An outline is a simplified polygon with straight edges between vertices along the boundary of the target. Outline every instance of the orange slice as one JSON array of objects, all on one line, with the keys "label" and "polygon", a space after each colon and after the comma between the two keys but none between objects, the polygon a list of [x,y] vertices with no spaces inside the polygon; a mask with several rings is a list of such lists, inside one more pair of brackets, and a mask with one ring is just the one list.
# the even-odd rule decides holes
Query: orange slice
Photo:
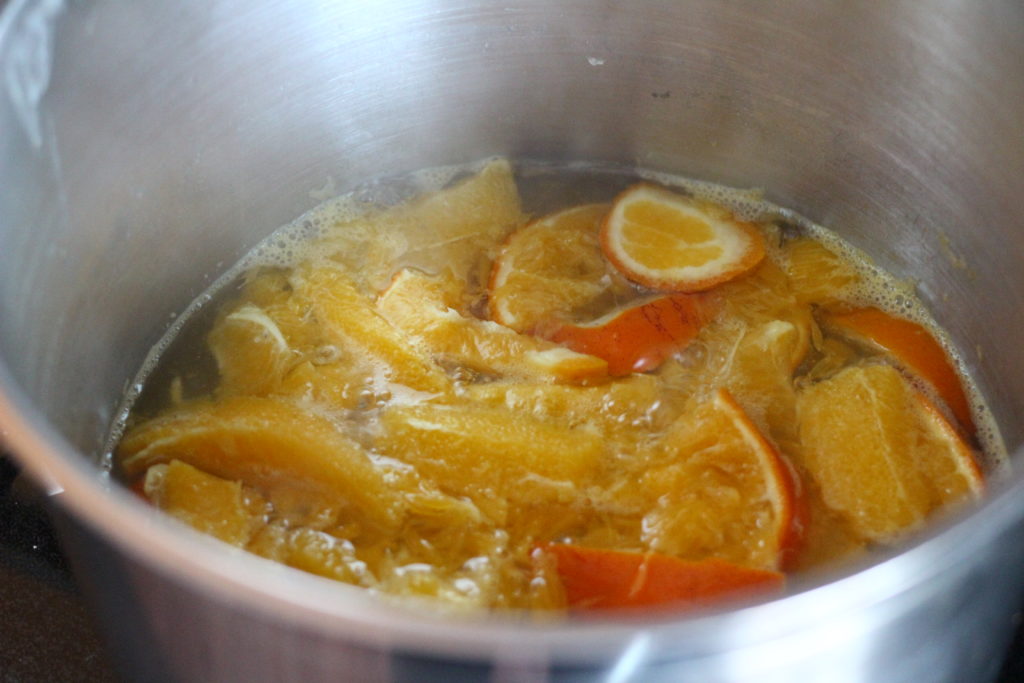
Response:
[{"label": "orange slice", "polygon": [[803,527],[797,477],[784,458],[758,429],[727,390],[721,389],[694,412],[682,416],[667,432],[660,447],[669,463],[655,466],[641,476],[640,486],[656,504],[643,520],[643,541],[654,551],[694,560],[715,557],[748,567],[773,570],[788,563],[799,546]]},{"label": "orange slice", "polygon": [[617,197],[603,225],[601,236],[602,249],[611,263],[631,281],[662,291],[689,292],[705,290],[735,277],[753,268],[765,255],[764,239],[757,226],[734,217],[726,209],[712,203],[689,198],[650,184],[638,184]]},{"label": "orange slice", "polygon": [[270,489],[279,486],[306,492],[322,501],[350,502],[361,510],[368,520],[384,525],[395,522],[400,514],[401,503],[384,474],[358,444],[340,431],[331,420],[295,405],[274,398],[232,397],[216,402],[195,403],[141,424],[128,432],[119,446],[118,453],[124,472],[131,478],[153,465],[178,460],[223,479],[240,481],[260,489]]},{"label": "orange slice", "polygon": [[898,363],[931,385],[965,430],[970,434],[974,434],[976,430],[967,398],[958,375],[945,351],[930,332],[920,324],[893,316],[879,309],[870,307],[845,312],[828,314],[822,319],[825,324],[856,340],[872,344],[891,354]]},{"label": "orange slice", "polygon": [[781,591],[784,585],[784,576],[778,572],[747,568],[716,559],[688,561],[656,553],[640,553],[590,548],[565,544],[541,545],[541,551],[555,558],[557,573],[562,582],[568,607],[575,609],[606,609],[664,605],[676,608],[698,608],[726,601]]},{"label": "orange slice", "polygon": [[803,465],[818,484],[825,504],[845,517],[855,532],[867,540],[889,542],[922,522],[933,511],[946,504],[981,494],[983,479],[972,452],[938,410],[893,367],[885,364],[853,366],[801,391],[798,402]]},{"label": "orange slice", "polygon": [[608,211],[608,204],[590,204],[560,211],[532,222],[512,233],[493,264],[488,289],[488,311],[492,320],[520,332],[530,332],[539,322],[553,318],[563,318],[575,309],[594,300],[611,287],[610,269],[601,252],[597,236],[601,221]]},{"label": "orange slice", "polygon": [[608,373],[614,377],[653,370],[674,353],[685,347],[697,334],[705,323],[713,314],[716,306],[703,294],[679,294],[660,297],[614,311],[589,323],[559,325],[550,333],[544,334],[551,340],[565,345],[574,351],[602,358],[608,363]]}]

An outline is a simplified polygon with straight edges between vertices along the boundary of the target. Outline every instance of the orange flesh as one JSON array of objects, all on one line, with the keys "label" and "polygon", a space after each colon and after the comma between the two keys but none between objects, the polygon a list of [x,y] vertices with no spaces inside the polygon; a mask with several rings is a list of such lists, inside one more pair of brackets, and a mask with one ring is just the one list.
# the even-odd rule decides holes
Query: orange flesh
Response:
[{"label": "orange flesh", "polygon": [[[830,565],[863,553],[870,543],[892,543],[944,505],[979,496],[984,484],[971,444],[901,374],[849,339],[856,334],[877,345],[886,360],[926,379],[965,427],[963,391],[940,346],[908,323],[871,309],[823,316],[820,310],[841,310],[858,275],[836,256],[805,236],[767,249],[767,227],[738,221],[718,206],[683,199],[684,212],[642,200],[626,209],[631,253],[640,255],[651,271],[702,264],[723,254],[708,238],[727,233],[754,246],[735,261],[695,281],[637,277],[610,246],[606,205],[590,205],[525,223],[507,164],[499,163],[449,189],[347,225],[360,240],[329,232],[316,256],[291,268],[257,272],[217,319],[208,339],[221,373],[213,394],[176,403],[149,420],[136,415],[115,456],[121,473],[149,501],[177,519],[239,547],[299,569],[393,595],[425,597],[474,608],[574,609],[654,606],[684,609],[783,591],[785,572]],[[655,243],[693,242],[679,261]]]},{"label": "orange flesh", "polygon": [[658,248],[663,242],[677,239],[697,245],[709,241],[713,234],[706,221],[696,217],[678,213],[651,202],[638,202],[624,211],[624,220],[632,224],[627,249],[643,262],[653,268],[672,268],[682,266],[699,266],[721,256],[722,250],[719,246],[693,247],[679,258],[672,252]]},{"label": "orange flesh", "polygon": [[932,385],[964,429],[971,435],[976,431],[968,401],[960,380],[945,351],[926,328],[915,322],[895,317],[877,308],[864,308],[830,315],[825,320],[841,329],[878,345],[911,371]]}]

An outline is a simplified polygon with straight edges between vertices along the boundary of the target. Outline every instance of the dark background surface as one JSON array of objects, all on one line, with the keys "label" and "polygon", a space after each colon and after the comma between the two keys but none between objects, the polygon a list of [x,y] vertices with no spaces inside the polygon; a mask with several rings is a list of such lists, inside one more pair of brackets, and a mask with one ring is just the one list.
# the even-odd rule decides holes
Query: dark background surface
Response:
[{"label": "dark background surface", "polygon": [[[11,460],[0,452],[0,683],[67,681],[110,682],[118,680],[92,617],[82,601],[46,513],[43,495],[18,470]],[[998,683],[1018,683],[1024,681],[1024,626],[1019,626]]]}]

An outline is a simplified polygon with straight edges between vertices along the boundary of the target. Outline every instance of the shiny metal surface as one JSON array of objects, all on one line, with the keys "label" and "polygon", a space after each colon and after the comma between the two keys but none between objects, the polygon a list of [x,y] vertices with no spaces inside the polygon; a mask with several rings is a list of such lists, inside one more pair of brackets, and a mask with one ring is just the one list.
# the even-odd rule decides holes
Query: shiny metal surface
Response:
[{"label": "shiny metal surface", "polygon": [[171,319],[223,269],[269,232],[316,203],[308,194],[332,178],[339,192],[370,177],[501,154],[517,158],[606,161],[643,166],[740,186],[763,186],[769,198],[836,230],[892,271],[916,280],[992,404],[1011,452],[1024,441],[1024,317],[1024,6],[1012,0],[979,4],[960,0],[823,3],[702,0],[624,3],[584,0],[499,2],[157,2],[14,0],[0,17],[0,419],[4,439],[69,512],[69,542],[129,672],[148,680],[304,680],[441,675],[488,680],[602,677],[677,680],[984,680],[994,675],[1024,583],[1024,480],[1013,474],[994,484],[990,501],[963,519],[949,520],[873,567],[798,582],[791,597],[735,612],[680,620],[596,621],[559,626],[420,613],[222,548],[167,523],[96,472],[103,434],[126,384]]}]

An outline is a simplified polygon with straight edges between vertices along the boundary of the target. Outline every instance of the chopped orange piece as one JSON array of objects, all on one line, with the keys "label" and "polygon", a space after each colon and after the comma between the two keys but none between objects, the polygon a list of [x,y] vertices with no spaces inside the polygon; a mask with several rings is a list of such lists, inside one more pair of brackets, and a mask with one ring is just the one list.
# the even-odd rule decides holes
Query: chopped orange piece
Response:
[{"label": "chopped orange piece", "polygon": [[605,433],[618,429],[635,434],[636,429],[658,429],[652,422],[660,412],[658,379],[651,375],[637,374],[596,385],[581,386],[524,380],[495,381],[468,385],[463,389],[465,398],[474,404],[494,407],[503,406],[513,411],[531,415],[546,420],[576,426],[588,423],[600,425]]},{"label": "chopped orange piece", "polygon": [[230,544],[243,546],[261,524],[258,514],[260,510],[253,510],[239,482],[226,480],[209,474],[178,460],[173,460],[166,464],[154,465],[148,469],[144,480],[146,497],[162,510],[197,529]]},{"label": "chopped orange piece", "polygon": [[735,277],[753,268],[765,255],[764,239],[757,226],[736,218],[723,208],[709,202],[692,199],[650,184],[638,184],[618,195],[600,233],[602,248],[609,261],[629,279],[644,286],[662,291],[689,292],[705,290]]},{"label": "chopped orange piece", "polygon": [[853,366],[802,391],[798,401],[802,463],[818,484],[825,504],[843,515],[862,538],[888,543],[919,524],[938,507],[980,494],[983,483],[972,452],[935,408],[894,368],[884,364]]},{"label": "chopped orange piece", "polygon": [[719,559],[688,561],[657,553],[641,553],[591,548],[565,544],[548,544],[540,547],[541,552],[552,555],[556,560],[558,575],[562,581],[568,606],[574,609],[605,609],[663,605],[675,608],[700,608],[733,600],[781,592],[785,579],[781,573],[739,566]]},{"label": "chopped orange piece", "polygon": [[870,307],[845,312],[828,314],[823,318],[826,325],[838,330],[857,340],[873,344],[891,354],[899,364],[931,385],[968,434],[974,434],[976,430],[967,398],[958,375],[945,351],[932,334],[920,324],[893,316],[876,308]]},{"label": "chopped orange piece", "polygon": [[519,333],[505,326],[463,315],[450,306],[451,296],[446,287],[444,276],[432,276],[410,269],[404,269],[396,275],[391,285],[378,299],[377,310],[396,328],[400,330],[429,356],[460,364],[482,373],[576,383],[594,382],[607,379],[607,362],[597,357],[572,351],[552,342]]},{"label": "chopped orange piece", "polygon": [[322,500],[347,502],[361,510],[369,520],[382,525],[394,524],[400,516],[401,502],[386,480],[385,473],[377,468],[360,446],[340,431],[331,420],[308,409],[275,398],[233,397],[216,402],[196,403],[141,424],[126,434],[117,450],[127,477],[135,476],[154,464],[180,460],[215,476],[263,488],[279,485],[309,492]]},{"label": "chopped orange piece", "polygon": [[557,325],[552,332],[544,334],[551,340],[565,345],[575,351],[599,357],[607,361],[609,375],[620,376],[656,369],[667,358],[687,345],[697,334],[716,308],[704,294],[678,294],[664,296],[617,310],[589,323]]},{"label": "chopped orange piece", "polygon": [[928,478],[943,500],[954,499],[965,494],[965,487],[971,496],[980,497],[985,490],[984,477],[972,450],[935,404],[920,392],[915,392],[915,398],[926,426],[925,431],[927,438],[934,440],[941,451],[952,455],[951,457],[939,458],[930,458],[920,463],[924,476]]},{"label": "chopped orange piece", "polygon": [[220,376],[220,391],[229,394],[267,395],[276,388],[290,365],[295,359],[295,355],[275,321],[260,307],[245,303],[220,320],[209,335],[209,345],[217,364]]},{"label": "chopped orange piece", "polygon": [[667,464],[655,464],[641,476],[640,487],[656,505],[643,519],[644,541],[652,550],[689,559],[716,557],[747,566],[771,570],[786,565],[799,546],[803,528],[798,483],[792,470],[784,458],[757,428],[727,390],[719,389],[709,401],[679,418],[663,438],[660,449]]},{"label": "chopped orange piece", "polygon": [[860,275],[843,259],[817,240],[812,238],[803,237],[787,242],[783,248],[783,260],[790,279],[790,287],[797,301],[802,304],[813,303],[834,303],[860,281]]},{"label": "chopped orange piece", "polygon": [[574,310],[593,301],[614,286],[614,279],[608,275],[614,272],[602,255],[598,238],[600,223],[608,211],[608,204],[592,204],[571,208],[548,215],[530,223],[511,234],[493,264],[488,290],[488,306],[491,319],[520,332],[531,332],[538,323],[552,319],[563,319]]},{"label": "chopped orange piece", "polygon": [[372,299],[361,292],[341,268],[324,263],[313,267],[300,269],[296,279],[294,296],[308,303],[328,338],[342,347],[379,361],[380,369],[390,381],[418,391],[443,395],[450,391],[450,382],[442,369],[414,348],[407,339],[375,310]]},{"label": "chopped orange piece", "polygon": [[332,259],[343,265],[350,276],[378,293],[386,286],[398,263],[421,268],[431,268],[444,263],[472,287],[484,287],[491,259],[505,236],[524,221],[512,167],[506,159],[494,159],[485,164],[478,172],[439,191],[417,197],[404,204],[382,210],[371,210],[366,215],[336,224],[318,241],[319,252],[330,254]]},{"label": "chopped orange piece", "polygon": [[598,463],[604,448],[600,435],[584,428],[574,429],[545,422],[526,415],[496,408],[422,404],[389,408],[380,417],[381,430],[375,445],[384,454],[414,464],[420,472],[438,482],[442,489],[455,495],[477,495],[497,491],[512,499],[521,499],[530,489],[528,480],[560,482],[573,488],[581,487]]}]

